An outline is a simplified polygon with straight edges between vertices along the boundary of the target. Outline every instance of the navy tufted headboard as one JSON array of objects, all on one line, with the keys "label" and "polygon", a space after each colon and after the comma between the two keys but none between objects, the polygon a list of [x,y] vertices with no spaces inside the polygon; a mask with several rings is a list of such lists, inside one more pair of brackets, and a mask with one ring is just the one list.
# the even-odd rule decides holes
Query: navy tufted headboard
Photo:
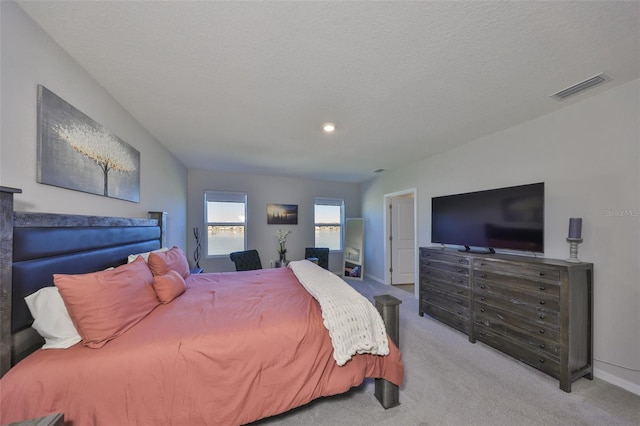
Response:
[{"label": "navy tufted headboard", "polygon": [[[23,298],[43,287],[53,286],[53,273],[72,274],[87,273],[126,263],[128,255],[157,249],[164,245],[164,226],[166,213],[154,212],[148,215],[154,219],[139,219],[70,215],[13,212],[11,235],[3,234],[3,245],[7,245],[7,238],[11,238],[11,248],[5,251],[12,253],[10,265],[3,259],[3,280],[11,276],[11,286],[9,292],[7,283],[3,282],[0,286],[3,309],[10,305],[10,316],[6,311],[2,315],[3,322],[10,317],[10,339],[2,335],[3,358],[10,357],[10,367],[41,346],[43,341],[30,326],[33,319]],[[7,368],[5,359],[1,375],[5,373]],[[9,346],[10,355],[6,352]]]}]

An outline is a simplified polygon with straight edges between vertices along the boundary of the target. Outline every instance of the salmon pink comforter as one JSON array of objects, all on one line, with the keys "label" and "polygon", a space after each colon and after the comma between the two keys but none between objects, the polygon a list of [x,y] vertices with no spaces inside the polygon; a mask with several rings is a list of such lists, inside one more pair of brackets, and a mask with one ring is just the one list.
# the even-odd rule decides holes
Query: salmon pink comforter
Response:
[{"label": "salmon pink comforter", "polygon": [[242,424],[284,412],[319,397],[342,393],[362,383],[365,377],[384,378],[399,385],[404,374],[398,348],[389,340],[390,352],[389,356],[357,355],[340,368],[332,356],[333,347],[318,304],[300,284],[289,268],[279,268],[254,271],[192,275],[187,278],[187,291],[167,305],[160,305],[135,326],[100,349],[91,349],[78,344],[68,349],[39,350],[11,369],[0,381],[0,423],[7,423],[57,412],[65,413],[65,421],[78,425],[229,425]]}]

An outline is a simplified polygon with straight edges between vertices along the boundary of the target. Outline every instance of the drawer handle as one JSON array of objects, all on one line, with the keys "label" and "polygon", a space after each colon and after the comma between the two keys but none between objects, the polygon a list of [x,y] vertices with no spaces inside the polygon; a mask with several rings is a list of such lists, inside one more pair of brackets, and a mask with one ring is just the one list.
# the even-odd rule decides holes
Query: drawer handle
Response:
[{"label": "drawer handle", "polygon": [[545,276],[545,272],[539,272],[539,276]]},{"label": "drawer handle", "polygon": [[542,350],[543,348],[544,350],[545,346],[544,344],[540,344],[539,346]]},{"label": "drawer handle", "polygon": [[463,294],[463,290],[457,290],[458,295],[459,294]]},{"label": "drawer handle", "polygon": [[485,289],[486,288],[485,285],[481,285],[480,287],[481,289]]},{"label": "drawer handle", "polygon": [[485,312],[485,309],[483,308],[480,309],[481,312]]},{"label": "drawer handle", "polygon": [[429,266],[432,264],[429,262],[425,262],[425,265]]},{"label": "drawer handle", "polygon": [[458,320],[457,324],[458,322],[458,325],[462,325],[462,321]]},{"label": "drawer handle", "polygon": [[463,304],[463,301],[462,300],[458,300],[458,304]]},{"label": "drawer handle", "polygon": [[539,331],[542,335],[543,333],[544,335],[545,331],[544,329],[540,329]]},{"label": "drawer handle", "polygon": [[487,264],[483,262],[480,262],[481,267],[482,266],[485,266]]},{"label": "drawer handle", "polygon": [[487,277],[486,274],[482,273],[484,274],[481,274],[481,278],[486,278]]},{"label": "drawer handle", "polygon": [[458,311],[458,314],[461,315],[462,315],[462,311]]},{"label": "drawer handle", "polygon": [[464,259],[463,258],[459,258],[458,261],[460,263],[464,262]]},{"label": "drawer handle", "polygon": [[486,299],[483,297],[481,297],[480,300],[483,301]]},{"label": "drawer handle", "polygon": [[485,325],[485,321],[480,320],[482,321],[479,322],[483,325]]},{"label": "drawer handle", "polygon": [[543,304],[544,306],[545,302],[544,300],[540,300],[539,302],[542,306]]},{"label": "drawer handle", "polygon": [[461,268],[460,267],[457,271],[458,273],[462,273],[464,270]]},{"label": "drawer handle", "polygon": [[545,317],[545,315],[544,314],[540,314],[539,317],[540,319],[544,319]]},{"label": "drawer handle", "polygon": [[540,363],[544,363],[546,361],[542,358],[540,358],[539,361]]},{"label": "drawer handle", "polygon": [[480,333],[481,336],[485,336],[485,333],[484,332],[480,332]]}]

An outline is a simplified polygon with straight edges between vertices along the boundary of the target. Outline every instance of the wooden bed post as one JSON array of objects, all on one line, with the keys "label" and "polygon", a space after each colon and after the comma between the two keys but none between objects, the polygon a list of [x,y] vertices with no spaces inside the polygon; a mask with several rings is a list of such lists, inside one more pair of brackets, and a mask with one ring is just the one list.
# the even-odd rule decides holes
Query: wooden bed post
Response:
[{"label": "wooden bed post", "polygon": [[[392,296],[387,294],[387,295],[374,296],[374,299],[376,308],[381,315],[386,327],[386,331],[393,342],[399,349],[399,306],[402,302],[401,300]],[[400,405],[399,398],[399,387],[385,379],[377,378],[375,381],[375,390],[374,394],[385,409]]]},{"label": "wooden bed post", "polygon": [[23,192],[19,189],[0,186],[0,378],[11,368],[11,336],[12,280],[13,240],[13,202],[14,194]]},{"label": "wooden bed post", "polygon": [[166,224],[167,212],[157,211],[149,211],[147,216],[151,219],[156,219],[160,227],[161,235],[160,237],[161,247],[167,247],[166,240],[166,233],[167,229]]}]

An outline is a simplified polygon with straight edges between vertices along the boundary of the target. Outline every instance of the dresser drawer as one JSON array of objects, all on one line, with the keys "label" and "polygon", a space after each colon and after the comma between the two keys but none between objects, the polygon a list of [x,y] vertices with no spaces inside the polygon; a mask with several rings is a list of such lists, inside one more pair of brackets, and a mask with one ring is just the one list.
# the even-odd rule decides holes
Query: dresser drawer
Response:
[{"label": "dresser drawer", "polygon": [[469,301],[468,297],[461,296],[449,293],[436,291],[427,291],[421,291],[421,298],[433,304],[435,304],[447,309],[452,312],[462,309],[468,310],[469,306]]},{"label": "dresser drawer", "polygon": [[482,302],[510,310],[514,312],[523,313],[527,312],[532,313],[558,313],[560,307],[559,302],[559,298],[553,295],[542,293],[535,294],[523,292],[515,288],[492,282],[474,281],[473,286],[473,299]]},{"label": "dresser drawer", "polygon": [[558,342],[559,340],[559,329],[550,327],[546,324],[535,324],[510,316],[506,316],[502,313],[494,311],[491,307],[479,306],[474,306],[473,318],[474,324],[479,324],[491,329],[495,332],[508,336],[513,340],[534,349],[545,352],[557,358],[559,357],[560,349]]},{"label": "dresser drawer", "polygon": [[468,286],[469,280],[468,273],[469,273],[468,269],[460,268],[455,268],[450,271],[446,270],[440,270],[429,267],[421,268],[421,275],[420,273],[421,280],[438,280],[444,282],[448,282],[456,284]]},{"label": "dresser drawer", "polygon": [[558,282],[560,279],[560,272],[558,269],[551,266],[539,265],[532,263],[528,263],[523,265],[512,262],[504,262],[488,259],[473,259],[473,268],[478,270],[491,271],[504,275],[508,275],[552,282]]},{"label": "dresser drawer", "polygon": [[474,300],[474,312],[484,318],[502,322],[511,326],[520,328],[536,335],[539,334],[554,339],[559,338],[559,313],[550,312],[552,313],[537,311],[533,312],[528,310],[515,312],[511,310],[498,306],[493,306],[482,301]]},{"label": "dresser drawer", "polygon": [[544,351],[530,349],[530,346],[522,345],[520,341],[513,341],[506,337],[481,324],[476,323],[474,326],[477,339],[525,363],[559,379],[560,367],[560,363],[555,357]]},{"label": "dresser drawer", "polygon": [[469,323],[468,310],[460,311],[463,313],[453,313],[441,308],[423,299],[421,301],[421,305],[423,312],[436,319],[468,335],[469,333]]},{"label": "dresser drawer", "polygon": [[535,294],[545,294],[559,299],[560,292],[560,288],[558,284],[544,281],[536,281],[527,278],[508,276],[491,271],[483,270],[473,270],[473,279],[474,283],[482,284],[483,283],[498,283],[501,285],[506,285],[512,288]]},{"label": "dresser drawer", "polygon": [[431,292],[433,291],[446,294],[457,297],[462,298],[469,299],[470,289],[466,285],[457,283],[440,281],[440,280],[425,279],[421,281],[420,287],[421,291]]},{"label": "dresser drawer", "polygon": [[438,250],[429,250],[422,249],[420,252],[420,262],[438,261],[445,262],[467,266],[469,266],[469,259],[463,256],[460,256],[452,253],[448,253],[442,252]]}]

